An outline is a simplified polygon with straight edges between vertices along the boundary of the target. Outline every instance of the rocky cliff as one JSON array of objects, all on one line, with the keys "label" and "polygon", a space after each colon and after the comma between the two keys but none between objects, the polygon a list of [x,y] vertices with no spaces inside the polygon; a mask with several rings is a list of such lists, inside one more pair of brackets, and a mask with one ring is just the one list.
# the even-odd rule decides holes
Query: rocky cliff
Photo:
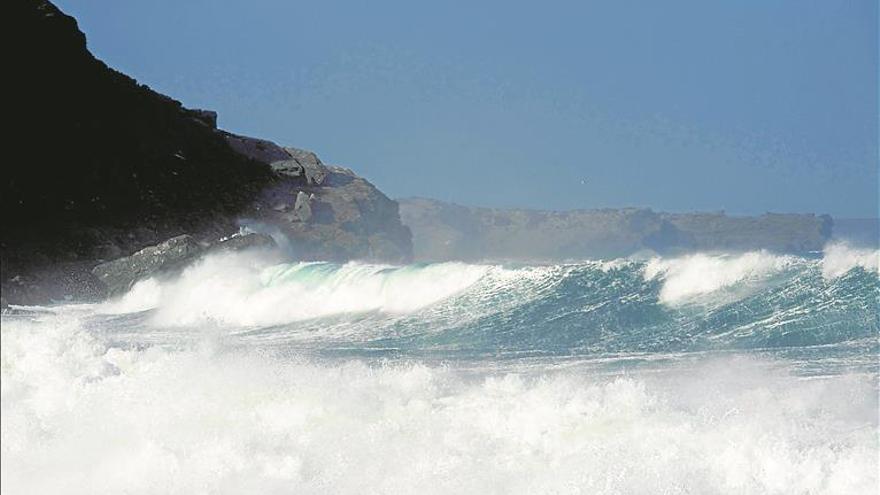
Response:
[{"label": "rocky cliff", "polygon": [[296,259],[342,261],[352,259],[362,259],[401,263],[412,259],[411,233],[401,222],[396,201],[391,200],[370,183],[349,169],[336,166],[327,166],[312,152],[290,147],[281,147],[269,141],[223,133],[229,145],[243,155],[269,166],[276,178],[255,196],[252,207],[240,221],[249,228],[260,229],[281,234],[280,240]]},{"label": "rocky cliff", "polygon": [[642,251],[662,253],[677,253],[691,251],[741,251],[757,249],[801,253],[821,249],[830,236],[831,220],[828,216],[768,214],[757,217],[731,217],[722,213],[668,214],[637,208],[564,211],[563,212],[515,209],[497,209],[469,207],[423,198],[399,199],[402,221],[412,230],[415,259],[424,261],[469,260],[554,261],[627,256]]},{"label": "rocky cliff", "polygon": [[106,289],[90,270],[100,262],[119,258],[178,235],[187,234],[205,246],[238,231],[242,220],[290,235],[288,249],[301,258],[407,260],[411,253],[410,232],[400,224],[396,203],[346,168],[327,167],[312,153],[218,130],[215,112],[189,109],[112,69],[91,54],[75,20],[45,0],[9,0],[2,8],[9,31],[5,70],[8,92],[5,162],[0,188],[3,222],[0,250],[1,282],[4,301],[30,303],[69,297],[102,297]]},{"label": "rocky cliff", "polygon": [[698,213],[676,214],[662,213],[661,217],[687,236],[689,243],[685,248],[695,250],[730,251],[743,251],[761,249],[786,253],[804,253],[821,250],[824,245],[831,237],[833,221],[828,215],[767,213],[752,217],[740,217],[728,216],[723,213]]}]

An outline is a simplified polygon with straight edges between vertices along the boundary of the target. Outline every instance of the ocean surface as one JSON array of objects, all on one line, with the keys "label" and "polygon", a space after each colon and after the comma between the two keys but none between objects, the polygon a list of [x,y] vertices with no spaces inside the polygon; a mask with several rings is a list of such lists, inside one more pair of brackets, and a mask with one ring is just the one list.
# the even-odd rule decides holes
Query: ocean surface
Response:
[{"label": "ocean surface", "polygon": [[810,258],[760,252],[657,257],[544,265],[438,263],[396,267],[364,264],[286,263],[260,253],[224,254],[203,259],[174,280],[142,280],[124,297],[104,303],[17,307],[2,316],[2,494],[386,493],[391,494],[876,494],[878,490],[878,300],[878,251],[836,244]]}]

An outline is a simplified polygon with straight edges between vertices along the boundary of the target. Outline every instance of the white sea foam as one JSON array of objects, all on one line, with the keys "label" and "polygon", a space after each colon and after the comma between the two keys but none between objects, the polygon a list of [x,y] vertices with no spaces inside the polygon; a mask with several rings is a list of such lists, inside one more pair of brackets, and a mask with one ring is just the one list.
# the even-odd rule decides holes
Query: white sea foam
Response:
[{"label": "white sea foam", "polygon": [[566,278],[583,270],[609,271],[644,265],[642,276],[647,280],[660,279],[659,301],[672,307],[694,303],[718,305],[738,300],[766,287],[780,273],[787,270],[820,270],[829,281],[856,267],[877,271],[877,250],[857,249],[841,244],[829,245],[821,262],[761,251],[738,254],[717,254],[699,253],[671,258],[654,257],[642,263],[628,259],[567,265],[510,268],[460,263],[443,263],[397,267],[359,263],[339,265],[327,263],[298,263],[276,264],[253,253],[238,253],[209,256],[192,266],[176,279],[159,281],[150,279],[138,282],[129,293],[118,299],[98,305],[100,313],[118,314],[156,308],[151,321],[162,327],[203,325],[268,326],[344,314],[373,312],[397,315],[416,313],[457,296],[467,308],[442,306],[439,311],[428,311],[426,317],[477,318],[505,308],[526,304]]},{"label": "white sea foam", "polygon": [[162,292],[162,288],[159,282],[153,278],[149,278],[137,282],[127,293],[118,298],[107,301],[97,305],[98,312],[105,314],[121,314],[138,312],[154,308],[160,303]]},{"label": "white sea foam", "polygon": [[644,270],[645,279],[650,280],[662,275],[664,280],[659,295],[660,302],[673,305],[689,302],[706,295],[747,282],[759,282],[767,276],[784,269],[796,261],[793,257],[776,255],[763,251],[757,251],[734,255],[720,254],[716,255],[700,253],[670,259],[654,258],[647,263]]},{"label": "white sea foam", "polygon": [[[608,262],[507,269],[498,266],[445,263],[399,267],[353,263],[338,265],[323,263],[275,264],[252,252],[209,256],[192,266],[176,279],[159,281],[150,279],[137,283],[129,293],[119,299],[100,305],[100,312],[116,314],[155,308],[154,323],[166,326],[187,326],[209,322],[221,325],[267,326],[348,313],[381,312],[391,314],[412,313],[476,288],[481,280],[478,291],[491,296],[515,286],[522,300],[527,300],[538,289],[531,279],[552,277],[557,283],[570,272],[584,266],[604,271],[623,268],[638,263],[628,258]],[[659,298],[661,303],[673,306],[703,301],[717,303],[738,299],[759,289],[774,275],[795,265],[806,267],[819,264],[800,258],[757,251],[739,254],[717,254],[699,253],[673,258],[652,257],[644,264],[643,275],[647,281],[662,277]],[[857,249],[834,243],[827,248],[820,267],[826,279],[833,279],[858,266],[877,271],[877,250]],[[517,304],[523,302],[506,298],[506,303]]]},{"label": "white sea foam", "polygon": [[225,254],[206,257],[186,270],[175,280],[160,282],[149,280],[138,283],[129,294],[105,307],[109,312],[139,308],[158,307],[154,321],[162,325],[181,326],[208,322],[230,325],[273,325],[338,314],[376,311],[390,313],[407,313],[417,310],[458,293],[472,285],[487,273],[490,266],[443,263],[424,266],[394,267],[356,263],[337,265],[322,263],[301,263],[270,265],[254,254]]},{"label": "white sea foam", "polygon": [[856,267],[860,267],[870,272],[878,273],[878,262],[880,262],[880,252],[876,249],[852,247],[845,243],[839,242],[829,244],[825,247],[822,263],[822,270],[823,276],[827,279],[833,279],[841,276],[845,274]]},{"label": "white sea foam", "polygon": [[597,377],[575,367],[559,372],[488,371],[475,376],[458,373],[454,367],[433,367],[419,364],[369,365],[356,360],[327,363],[277,359],[250,352],[205,348],[182,350],[112,348],[81,328],[77,319],[61,314],[36,322],[2,319],[2,362],[2,490],[3,494],[204,493],[529,493],[813,493],[834,494],[877,493],[877,401],[872,379],[854,376],[802,381],[772,363],[742,359],[712,361],[657,373]]}]

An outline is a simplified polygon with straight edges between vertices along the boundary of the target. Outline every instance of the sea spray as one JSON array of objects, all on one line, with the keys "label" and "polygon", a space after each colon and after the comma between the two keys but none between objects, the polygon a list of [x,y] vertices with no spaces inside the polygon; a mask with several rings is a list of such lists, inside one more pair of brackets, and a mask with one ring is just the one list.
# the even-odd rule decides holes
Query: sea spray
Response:
[{"label": "sea spray", "polygon": [[830,244],[825,247],[822,263],[822,272],[825,277],[831,279],[839,277],[845,274],[854,268],[859,267],[867,271],[877,273],[880,260],[880,252],[876,249],[852,247],[843,242],[836,242]]},{"label": "sea spray", "polygon": [[805,381],[791,374],[784,364],[752,358],[717,358],[684,361],[649,372],[597,375],[587,366],[549,372],[510,364],[462,374],[453,367],[406,363],[328,362],[268,357],[257,352],[133,349],[103,346],[62,314],[37,323],[5,322],[3,328],[3,493],[170,493],[258,491],[262,493],[361,493],[366,490],[390,493],[552,493],[571,487],[615,493],[670,492],[749,493],[869,493],[876,485],[876,400],[873,379],[860,374]]},{"label": "sea spray", "polygon": [[752,283],[761,282],[774,273],[784,269],[795,262],[795,257],[776,255],[763,251],[733,255],[710,255],[701,253],[670,259],[655,258],[650,260],[645,267],[645,277],[652,279],[664,274],[664,284],[658,296],[663,303],[676,304],[697,300],[701,296],[716,293],[720,290],[738,286],[742,288]]},{"label": "sea spray", "polygon": [[[2,397],[2,493],[363,493],[560,493],[870,493],[877,490],[877,307],[880,279],[867,258],[827,250],[824,259],[780,256],[764,252],[535,266],[446,263],[396,267],[358,263],[276,263],[248,253],[208,257],[175,279],[143,280],[122,298],[99,304],[16,309],[2,316],[0,362]],[[698,271],[711,282],[687,284]]]},{"label": "sea spray", "polygon": [[228,254],[207,257],[187,270],[176,281],[162,285],[155,322],[166,325],[190,325],[209,320],[217,323],[249,326],[278,324],[344,313],[361,313],[373,311],[392,313],[412,312],[462,291],[482,277],[489,267],[456,263],[448,263],[417,267],[396,267],[350,263],[341,265],[329,263],[298,263],[268,266],[259,259],[240,254]]}]

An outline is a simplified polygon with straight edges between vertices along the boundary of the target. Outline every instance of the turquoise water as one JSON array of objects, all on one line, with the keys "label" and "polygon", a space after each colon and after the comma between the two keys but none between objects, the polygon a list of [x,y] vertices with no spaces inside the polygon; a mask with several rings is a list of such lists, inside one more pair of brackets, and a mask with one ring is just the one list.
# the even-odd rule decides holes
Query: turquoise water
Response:
[{"label": "turquoise water", "polygon": [[[182,302],[171,296],[146,295],[145,310],[125,314],[124,336],[156,343],[155,335],[170,337],[169,345],[194,336],[188,331],[205,326],[229,327],[226,343],[301,351],[329,356],[462,360],[538,358],[606,358],[614,356],[727,352],[753,352],[818,362],[827,357],[827,364],[876,373],[879,323],[877,307],[880,290],[876,272],[857,263],[841,274],[823,275],[823,259],[751,253],[742,255],[700,255],[670,260],[591,262],[556,265],[472,265],[449,263],[389,267],[363,264],[295,263],[263,267],[252,281],[242,279],[217,287],[212,276],[181,282],[164,292],[187,291]],[[120,316],[93,315],[87,324],[102,329]],[[205,272],[223,268],[206,266]]]},{"label": "turquoise water", "polygon": [[759,252],[537,265],[440,263],[395,267],[353,263],[278,263],[250,253],[207,258],[175,279],[142,281],[122,298],[102,304],[20,308],[3,316],[3,492],[165,493],[327,493],[873,493],[877,487],[878,304],[880,293],[876,251],[833,246],[812,258]]}]

